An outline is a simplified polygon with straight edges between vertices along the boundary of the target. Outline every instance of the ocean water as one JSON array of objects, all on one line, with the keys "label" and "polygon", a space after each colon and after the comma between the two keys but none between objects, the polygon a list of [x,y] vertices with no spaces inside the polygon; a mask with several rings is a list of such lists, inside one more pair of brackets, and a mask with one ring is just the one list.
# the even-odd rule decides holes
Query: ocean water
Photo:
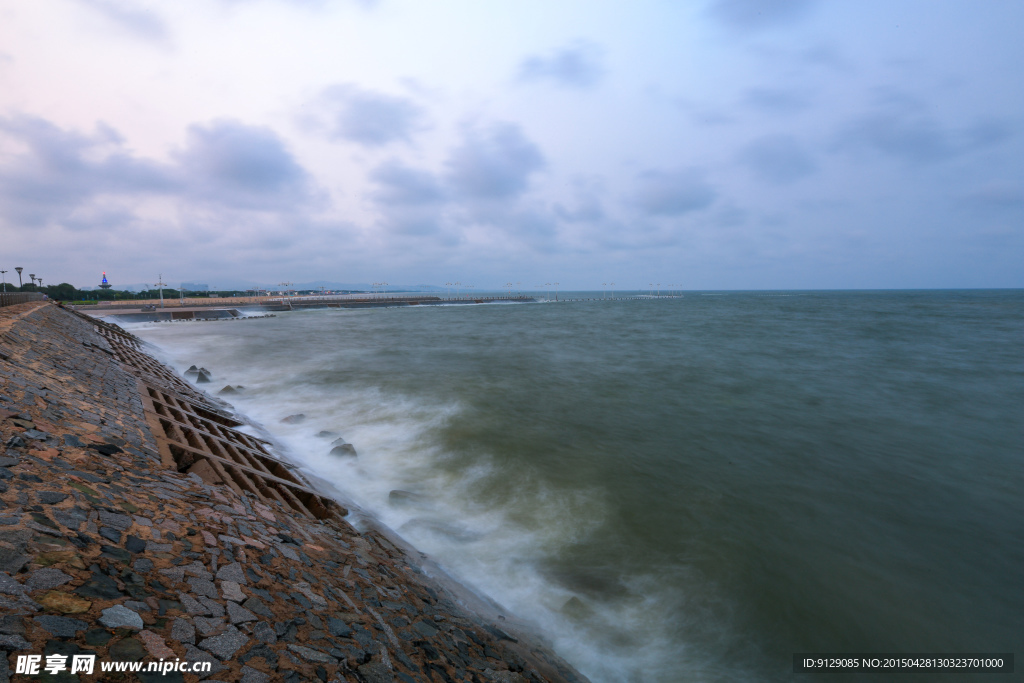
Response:
[{"label": "ocean water", "polygon": [[[460,579],[536,626],[583,673],[596,682],[884,680],[876,676],[792,674],[794,652],[1024,652],[1024,292],[1017,291],[705,293],[636,300],[289,312],[254,321],[132,326],[180,371],[194,363],[212,370],[215,390],[228,383],[247,387],[232,403],[276,435],[298,463],[334,485]],[[358,458],[332,456],[320,430],[334,430],[357,448]],[[932,673],[899,680],[966,680]],[[294,412],[308,415],[300,426],[280,422]]]}]

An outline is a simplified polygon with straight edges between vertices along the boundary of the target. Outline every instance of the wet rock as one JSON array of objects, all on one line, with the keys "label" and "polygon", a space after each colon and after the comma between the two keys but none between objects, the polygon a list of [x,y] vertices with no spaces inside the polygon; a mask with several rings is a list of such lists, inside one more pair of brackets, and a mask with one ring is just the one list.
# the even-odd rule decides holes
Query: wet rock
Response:
[{"label": "wet rock", "polygon": [[234,395],[239,393],[235,388],[230,385],[226,385],[225,387],[218,392],[218,395]]},{"label": "wet rock", "polygon": [[287,416],[281,420],[282,423],[287,424],[300,424],[305,421],[307,415],[300,413]]},{"label": "wet rock", "polygon": [[42,628],[54,636],[73,638],[80,632],[85,630],[90,626],[87,622],[72,618],[46,615],[35,617],[32,619]]},{"label": "wet rock", "polygon": [[423,496],[415,493],[403,490],[392,490],[389,494],[389,503],[397,507],[413,505],[421,503],[425,500]]},{"label": "wet rock", "polygon": [[205,372],[201,372],[196,375],[195,380],[196,384],[211,383],[211,376]]},{"label": "wet rock", "polygon": [[335,432],[326,430],[322,430],[315,435],[318,437],[323,438],[327,438],[339,436],[337,432]]},{"label": "wet rock", "polygon": [[330,452],[331,455],[346,457],[357,457],[357,453],[353,445],[349,443],[346,443],[334,446]]},{"label": "wet rock", "polygon": [[140,615],[136,612],[122,605],[116,605],[102,611],[102,615],[99,619],[100,623],[109,628],[130,628],[138,630],[144,628],[144,623]]}]

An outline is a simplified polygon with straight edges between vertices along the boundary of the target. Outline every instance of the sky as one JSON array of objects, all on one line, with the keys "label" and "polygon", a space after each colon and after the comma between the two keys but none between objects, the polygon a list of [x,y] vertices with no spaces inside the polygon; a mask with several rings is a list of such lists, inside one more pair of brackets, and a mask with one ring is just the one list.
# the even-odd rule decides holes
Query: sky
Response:
[{"label": "sky", "polygon": [[559,282],[562,289],[647,288],[651,282],[678,289],[793,289],[1023,287],[1024,267],[1024,4],[1016,0],[829,0],[431,0],[0,0],[0,270],[21,266],[52,284],[97,285],[104,270],[112,283],[201,282],[217,287],[315,281],[474,285],[478,290]]}]

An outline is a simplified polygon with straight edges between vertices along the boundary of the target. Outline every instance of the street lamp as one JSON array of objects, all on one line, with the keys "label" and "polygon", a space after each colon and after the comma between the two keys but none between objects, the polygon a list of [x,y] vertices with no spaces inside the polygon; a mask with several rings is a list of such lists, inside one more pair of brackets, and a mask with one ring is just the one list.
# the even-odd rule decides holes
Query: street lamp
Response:
[{"label": "street lamp", "polygon": [[167,286],[167,284],[162,282],[162,274],[158,274],[158,282],[153,285],[159,287],[160,305],[161,309],[164,308],[164,303],[162,287]]},{"label": "street lamp", "polygon": [[21,267],[16,267],[15,269],[18,274],[19,280],[19,290],[23,287],[22,280],[22,274],[23,268]]},{"label": "street lamp", "polygon": [[559,283],[557,282],[554,283],[555,291],[555,300],[558,301],[558,289]]},{"label": "street lamp", "polygon": [[5,270],[0,270],[0,279],[2,279],[3,292],[6,293],[6,285],[5,278],[4,274],[9,271]]}]

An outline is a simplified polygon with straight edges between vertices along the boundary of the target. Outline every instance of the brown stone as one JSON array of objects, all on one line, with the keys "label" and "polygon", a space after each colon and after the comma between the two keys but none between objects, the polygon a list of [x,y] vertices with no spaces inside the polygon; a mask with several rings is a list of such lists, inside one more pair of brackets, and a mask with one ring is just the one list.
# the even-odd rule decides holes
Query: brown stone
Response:
[{"label": "brown stone", "polygon": [[54,590],[48,592],[35,600],[47,610],[64,614],[75,614],[87,612],[91,607],[92,603],[89,601],[68,593]]}]

